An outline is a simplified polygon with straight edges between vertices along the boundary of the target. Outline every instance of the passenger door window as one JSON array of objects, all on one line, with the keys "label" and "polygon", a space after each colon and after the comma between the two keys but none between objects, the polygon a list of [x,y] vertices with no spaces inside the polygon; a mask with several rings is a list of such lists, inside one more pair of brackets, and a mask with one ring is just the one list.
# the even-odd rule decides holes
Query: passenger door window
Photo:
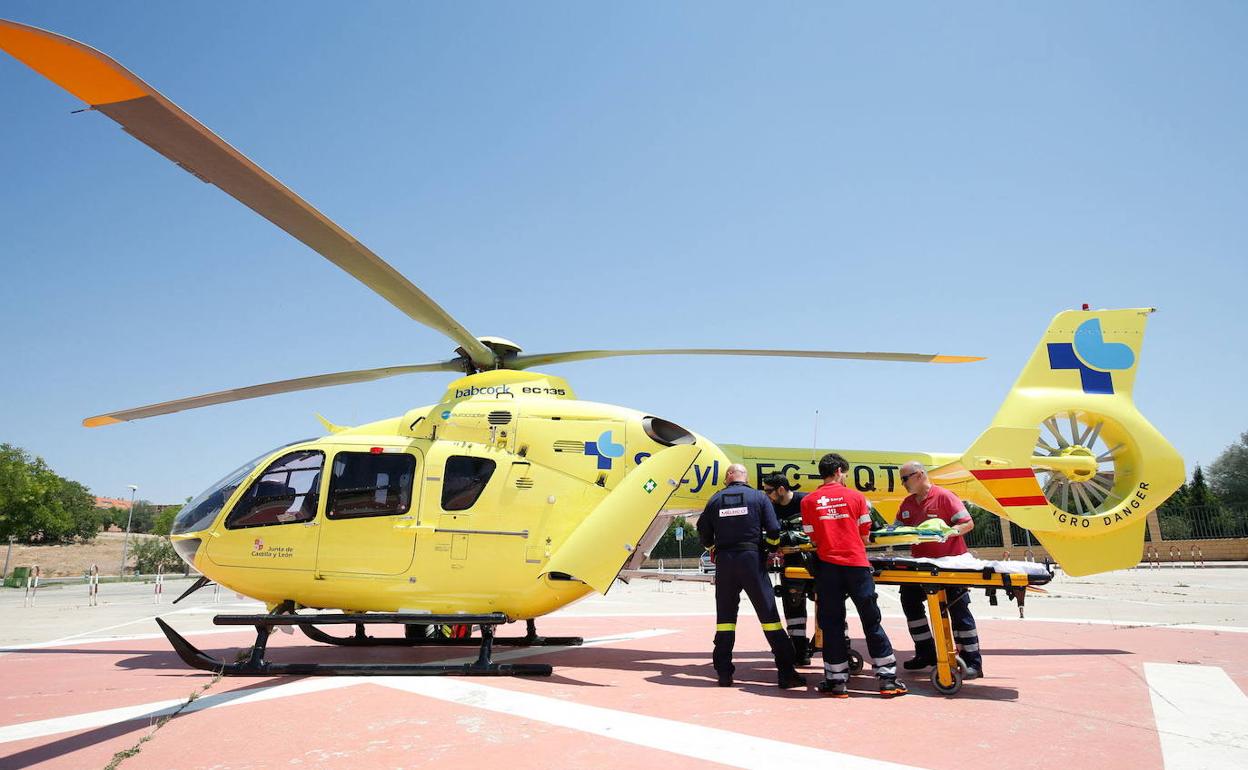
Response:
[{"label": "passenger door window", "polygon": [[446,459],[442,490],[441,504],[444,511],[462,511],[470,509],[475,503],[488,483],[497,465],[493,460],[469,456],[451,456]]},{"label": "passenger door window", "polygon": [[334,458],[327,510],[327,519],[340,519],[399,515],[407,512],[411,507],[413,483],[416,470],[416,458],[409,453],[394,453],[339,452]]}]

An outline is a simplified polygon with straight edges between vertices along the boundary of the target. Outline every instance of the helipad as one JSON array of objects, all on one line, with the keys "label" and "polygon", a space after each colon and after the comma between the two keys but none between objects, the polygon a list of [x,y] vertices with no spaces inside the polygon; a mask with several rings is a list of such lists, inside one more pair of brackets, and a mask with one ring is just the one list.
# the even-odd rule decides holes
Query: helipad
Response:
[{"label": "helipad", "polygon": [[[0,767],[104,767],[121,755],[121,768],[416,767],[455,763],[504,768],[789,767],[1055,768],[1248,768],[1248,569],[1134,570],[1081,579],[1058,577],[1049,595],[1030,598],[1025,621],[1009,603],[991,608],[981,595],[974,600],[986,654],[986,678],[968,683],[954,699],[937,695],[924,676],[909,676],[912,694],[896,701],[878,698],[868,675],[854,678],[850,700],[827,700],[810,691],[779,691],[761,632],[743,607],[736,688],[717,688],[708,660],[713,625],[711,588],[696,584],[633,583],[539,621],[541,633],[585,636],[584,648],[508,649],[497,657],[550,662],[556,671],[549,679],[426,677],[220,678],[184,667],[150,619],[158,613],[207,652],[228,657],[251,642],[251,632],[212,627],[212,614],[255,610],[251,603],[206,589],[175,607],[167,603],[186,583],[167,585],[164,604],[154,604],[150,587],[103,587],[101,607],[88,607],[85,586],[42,591],[34,608],[23,607],[21,592],[0,592]],[[466,655],[466,650],[327,648],[298,635],[275,635],[271,659],[431,661]],[[893,589],[880,588],[887,629],[904,657],[910,648]],[[850,634],[863,646],[855,621]]]}]

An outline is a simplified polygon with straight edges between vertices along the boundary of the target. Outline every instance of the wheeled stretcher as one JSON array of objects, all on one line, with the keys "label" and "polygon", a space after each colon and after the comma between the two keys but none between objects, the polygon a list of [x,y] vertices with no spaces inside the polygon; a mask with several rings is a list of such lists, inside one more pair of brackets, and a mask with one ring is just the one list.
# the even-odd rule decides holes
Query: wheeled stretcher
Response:
[{"label": "wheeled stretcher", "polygon": [[[1045,585],[1053,578],[1052,566],[1026,562],[981,561],[965,554],[960,556],[931,559],[919,559],[888,555],[874,555],[868,556],[876,585],[916,585],[924,590],[937,658],[937,663],[931,674],[932,685],[942,694],[953,695],[961,689],[964,666],[956,654],[947,592],[949,588],[984,588],[992,605],[997,603],[996,591],[1000,590],[1017,603],[1021,618],[1028,587]],[[786,567],[783,572],[787,579],[814,581],[805,567]]]}]

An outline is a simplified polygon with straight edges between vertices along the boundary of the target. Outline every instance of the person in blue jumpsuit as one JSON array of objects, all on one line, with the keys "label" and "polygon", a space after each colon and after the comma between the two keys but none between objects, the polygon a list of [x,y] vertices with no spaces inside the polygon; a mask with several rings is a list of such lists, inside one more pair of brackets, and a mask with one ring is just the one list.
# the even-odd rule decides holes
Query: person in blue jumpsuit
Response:
[{"label": "person in blue jumpsuit", "polygon": [[780,620],[772,587],[765,570],[764,548],[773,550],[778,547],[780,528],[772,505],[766,495],[746,484],[747,470],[741,463],[728,466],[725,476],[726,487],[711,497],[697,523],[701,544],[716,556],[716,629],[712,659],[720,687],[732,686],[735,669],[732,659],[741,590],[746,592],[761,623],[776,663],[779,688],[803,687],[807,682],[796,672],[794,648]]}]

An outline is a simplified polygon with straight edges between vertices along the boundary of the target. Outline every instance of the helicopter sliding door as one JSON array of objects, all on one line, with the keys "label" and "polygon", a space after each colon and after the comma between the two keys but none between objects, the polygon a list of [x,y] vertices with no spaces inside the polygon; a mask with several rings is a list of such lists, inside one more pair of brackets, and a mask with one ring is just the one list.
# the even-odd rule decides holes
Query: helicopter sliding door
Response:
[{"label": "helicopter sliding door", "polygon": [[421,452],[413,448],[350,447],[335,452],[331,461],[324,518],[316,563],[318,572],[369,575],[396,575],[405,572],[412,563],[416,536],[416,512],[419,502],[417,474],[423,472]]}]

